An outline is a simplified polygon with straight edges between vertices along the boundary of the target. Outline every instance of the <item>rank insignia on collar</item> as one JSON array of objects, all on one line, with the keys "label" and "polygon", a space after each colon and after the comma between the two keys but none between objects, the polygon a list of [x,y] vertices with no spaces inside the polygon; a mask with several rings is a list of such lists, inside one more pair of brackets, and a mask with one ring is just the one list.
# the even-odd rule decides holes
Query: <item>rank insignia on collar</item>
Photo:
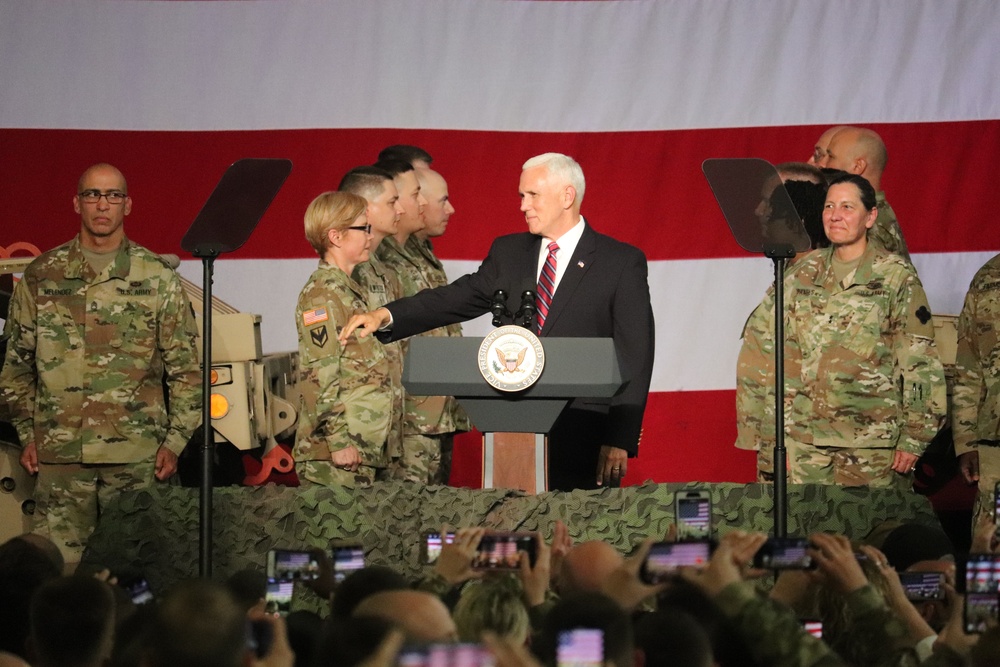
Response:
[{"label": "rank insignia on collar", "polygon": [[321,326],[310,330],[310,336],[312,341],[319,347],[324,347],[328,341],[329,337],[326,325]]}]

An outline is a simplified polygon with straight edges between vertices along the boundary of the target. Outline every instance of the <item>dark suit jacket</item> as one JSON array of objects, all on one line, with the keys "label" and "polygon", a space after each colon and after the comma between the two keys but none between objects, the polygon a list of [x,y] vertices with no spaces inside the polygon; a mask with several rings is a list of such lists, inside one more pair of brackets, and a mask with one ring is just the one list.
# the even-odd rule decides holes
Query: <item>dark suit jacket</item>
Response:
[{"label": "dark suit jacket", "polygon": [[[598,413],[601,418],[584,420],[602,425],[597,429],[588,429],[587,438],[596,444],[620,447],[633,456],[637,453],[642,421],[650,382],[654,352],[654,325],[648,287],[646,258],[639,249],[597,232],[587,225],[554,295],[541,336],[566,337],[613,337],[626,388],[610,401],[576,399],[558,422],[572,420],[574,412]],[[508,311],[518,311],[523,290],[535,290],[541,237],[528,233],[520,233],[497,238],[479,269],[445,286],[423,292],[388,304],[393,320],[392,330],[378,336],[385,341],[400,339],[447,324],[469,320],[489,312],[495,290],[502,289],[508,293]]]}]

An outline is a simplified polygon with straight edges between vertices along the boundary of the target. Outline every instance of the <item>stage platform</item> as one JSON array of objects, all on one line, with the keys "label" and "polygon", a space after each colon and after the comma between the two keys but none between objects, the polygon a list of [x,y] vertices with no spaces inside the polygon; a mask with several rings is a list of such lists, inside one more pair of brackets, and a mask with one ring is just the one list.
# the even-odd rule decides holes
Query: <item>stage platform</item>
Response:
[{"label": "stage platform", "polygon": [[[419,540],[424,532],[447,527],[479,525],[494,529],[539,531],[550,538],[555,520],[564,520],[575,542],[601,538],[628,554],[644,537],[662,537],[674,521],[674,498],[676,491],[708,488],[713,499],[713,521],[717,536],[734,529],[772,531],[772,487],[760,484],[650,483],[618,489],[546,493],[531,497],[517,491],[469,489],[401,483],[381,484],[358,490],[268,485],[260,487],[221,487],[214,490],[213,578],[222,579],[240,569],[263,569],[267,550],[274,548],[328,547],[333,540],[363,543],[368,563],[389,565],[412,579],[422,575]],[[178,580],[197,576],[199,559],[199,489],[164,485],[122,495],[107,508],[84,556],[84,562],[107,566],[114,572],[142,571],[157,592]],[[883,520],[915,521],[933,526],[939,524],[926,497],[893,489],[846,488],[814,485],[789,485],[788,534],[799,535],[817,531],[835,531],[859,540]]]}]

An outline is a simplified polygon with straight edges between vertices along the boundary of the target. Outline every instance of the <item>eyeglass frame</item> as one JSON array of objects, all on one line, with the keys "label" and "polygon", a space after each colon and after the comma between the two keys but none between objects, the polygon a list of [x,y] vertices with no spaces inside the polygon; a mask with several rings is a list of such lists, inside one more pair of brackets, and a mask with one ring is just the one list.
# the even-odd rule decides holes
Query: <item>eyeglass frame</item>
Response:
[{"label": "eyeglass frame", "polygon": [[[83,202],[91,204],[99,203],[101,198],[105,198],[109,205],[117,206],[123,204],[128,199],[129,195],[120,191],[116,191],[102,192],[95,189],[92,189],[77,193],[77,195]],[[121,201],[112,201],[111,197],[121,197]]]},{"label": "eyeglass frame", "polygon": [[371,234],[372,224],[367,224],[362,226],[349,226],[342,229],[346,230],[356,230],[363,231],[367,234]]}]

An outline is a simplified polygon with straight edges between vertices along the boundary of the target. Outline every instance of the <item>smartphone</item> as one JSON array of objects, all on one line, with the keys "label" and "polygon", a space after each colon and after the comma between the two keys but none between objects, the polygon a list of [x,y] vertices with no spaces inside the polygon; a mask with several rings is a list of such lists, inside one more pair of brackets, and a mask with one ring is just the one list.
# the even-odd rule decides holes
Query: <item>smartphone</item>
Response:
[{"label": "smartphone", "polygon": [[473,560],[472,565],[473,569],[494,570],[514,570],[519,568],[520,552],[528,552],[530,564],[534,566],[536,555],[536,534],[531,532],[490,532],[484,534],[477,548],[477,553]]},{"label": "smartphone", "polygon": [[652,545],[646,559],[641,566],[640,575],[643,581],[653,584],[667,580],[674,575],[679,567],[704,567],[710,559],[712,549],[711,544],[707,539],[695,542],[657,542]]},{"label": "smartphone", "polygon": [[811,556],[808,551],[809,543],[807,538],[797,537],[785,537],[781,538],[773,537],[767,540],[754,555],[753,564],[754,568],[775,570],[790,569],[811,569],[815,566]]},{"label": "smartphone", "polygon": [[348,575],[352,572],[365,567],[365,556],[363,547],[359,544],[352,544],[348,545],[334,545],[332,548],[331,558],[334,579],[338,584]]},{"label": "smartphone", "polygon": [[443,537],[440,532],[428,532],[423,534],[422,545],[422,562],[426,564],[432,564],[436,562],[441,552],[443,544],[449,544],[453,543],[455,535],[453,532],[446,532]]},{"label": "smartphone", "polygon": [[711,499],[708,490],[701,490],[697,491],[678,491],[675,495],[675,512],[678,541],[699,540],[708,540],[711,536]]},{"label": "smartphone", "polygon": [[802,626],[809,634],[818,639],[822,639],[823,635],[823,624],[821,620],[815,619],[801,619]]},{"label": "smartphone", "polygon": [[982,633],[1000,618],[1000,558],[991,554],[970,554],[966,562],[965,583],[966,590],[963,609],[965,632],[969,634]]},{"label": "smartphone", "polygon": [[308,551],[275,549],[268,552],[266,574],[268,578],[277,580],[314,579],[319,576],[319,564],[314,554]]},{"label": "smartphone", "polygon": [[458,643],[452,644],[406,645],[400,651],[396,664],[400,667],[494,667],[495,659],[488,649],[478,644]]},{"label": "smartphone", "polygon": [[289,612],[294,588],[294,580],[285,580],[269,578],[267,584],[265,599],[265,611],[272,614],[276,613],[284,616]]},{"label": "smartphone", "polygon": [[907,599],[914,602],[919,602],[933,600],[941,600],[945,599],[944,580],[944,574],[939,572],[901,572],[898,576],[906,594]]},{"label": "smartphone", "polygon": [[996,531],[997,535],[1000,535],[1000,482],[997,482],[994,489],[994,520],[996,527]]},{"label": "smartphone", "polygon": [[576,629],[559,632],[557,640],[557,667],[601,667],[604,663],[604,639],[602,629],[577,628]]},{"label": "smartphone", "polygon": [[119,582],[119,586],[128,592],[131,602],[136,605],[141,605],[149,603],[153,601],[154,597],[149,584],[145,577],[139,576],[129,578]]}]

